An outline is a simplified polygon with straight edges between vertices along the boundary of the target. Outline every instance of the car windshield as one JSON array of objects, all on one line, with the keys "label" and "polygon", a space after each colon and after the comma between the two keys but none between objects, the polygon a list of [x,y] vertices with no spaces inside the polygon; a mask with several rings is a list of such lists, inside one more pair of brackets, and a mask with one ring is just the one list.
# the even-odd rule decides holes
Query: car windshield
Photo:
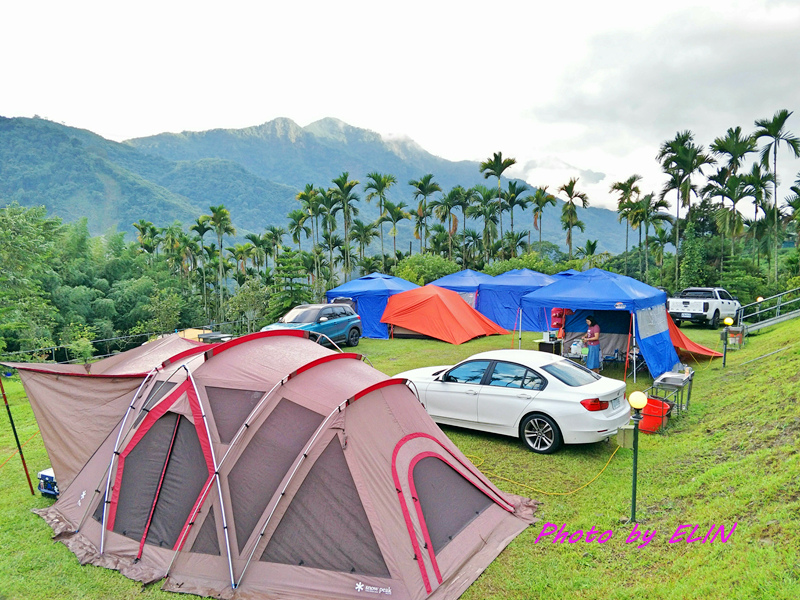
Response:
[{"label": "car windshield", "polygon": [[288,312],[281,320],[281,322],[288,323],[311,323],[315,322],[320,308],[306,307],[296,307]]},{"label": "car windshield", "polygon": [[568,386],[577,387],[588,384],[600,379],[599,375],[582,366],[570,360],[559,360],[540,368],[558,379]]}]

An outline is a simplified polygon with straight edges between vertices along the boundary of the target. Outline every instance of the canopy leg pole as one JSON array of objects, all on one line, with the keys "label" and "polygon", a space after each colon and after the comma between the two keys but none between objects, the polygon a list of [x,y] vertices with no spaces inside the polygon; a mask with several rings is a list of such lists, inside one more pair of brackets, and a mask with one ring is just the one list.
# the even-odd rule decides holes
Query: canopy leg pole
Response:
[{"label": "canopy leg pole", "polygon": [[634,351],[633,356],[633,375],[634,383],[636,383],[637,369],[637,354],[636,333],[635,314],[631,312],[632,316],[632,325],[633,347]]},{"label": "canopy leg pole", "polygon": [[518,349],[521,349],[521,345],[522,325],[522,308],[520,308],[519,311],[519,326],[518,345]]},{"label": "canopy leg pole", "polygon": [[30,488],[31,494],[35,496],[35,492],[30,478],[29,473],[17,432],[5,391],[2,381],[0,378],[0,388],[12,429],[25,474]]}]

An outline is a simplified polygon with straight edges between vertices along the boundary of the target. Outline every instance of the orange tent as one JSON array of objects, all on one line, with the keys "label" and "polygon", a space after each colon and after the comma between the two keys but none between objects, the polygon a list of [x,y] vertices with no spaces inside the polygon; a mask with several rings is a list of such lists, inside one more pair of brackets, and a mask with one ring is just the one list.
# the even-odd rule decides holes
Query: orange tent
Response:
[{"label": "orange tent", "polygon": [[684,335],[681,331],[675,324],[671,317],[667,314],[670,337],[674,347],[690,353],[714,357],[721,357],[722,354],[694,342]]},{"label": "orange tent", "polygon": [[380,321],[392,325],[395,335],[399,330],[408,333],[427,336],[454,344],[459,344],[481,336],[500,334],[508,334],[509,332],[469,306],[457,292],[429,284],[423,287],[413,289],[389,297],[387,306]]}]

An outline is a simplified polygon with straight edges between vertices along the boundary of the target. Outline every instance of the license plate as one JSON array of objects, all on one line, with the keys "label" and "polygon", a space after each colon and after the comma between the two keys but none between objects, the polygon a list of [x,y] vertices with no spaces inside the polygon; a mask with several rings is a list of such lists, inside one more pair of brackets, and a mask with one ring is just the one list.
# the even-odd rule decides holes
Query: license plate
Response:
[{"label": "license plate", "polygon": [[692,315],[689,313],[682,313],[681,316],[681,318],[691,318]]},{"label": "license plate", "polygon": [[612,400],[611,405],[612,410],[614,410],[618,409],[620,404],[620,399],[618,398],[616,398]]}]

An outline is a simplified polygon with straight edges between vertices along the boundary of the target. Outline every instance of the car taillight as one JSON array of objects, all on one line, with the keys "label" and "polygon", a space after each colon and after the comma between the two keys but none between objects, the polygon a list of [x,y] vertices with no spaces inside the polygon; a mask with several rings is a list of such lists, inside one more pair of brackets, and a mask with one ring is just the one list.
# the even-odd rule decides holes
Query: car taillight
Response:
[{"label": "car taillight", "polygon": [[583,399],[581,402],[585,409],[592,412],[595,411],[599,411],[607,409],[609,405],[609,401],[601,401],[599,398]]},{"label": "car taillight", "polygon": [[703,305],[703,310],[704,312],[708,312],[709,308],[709,304],[708,302],[704,302]]}]

